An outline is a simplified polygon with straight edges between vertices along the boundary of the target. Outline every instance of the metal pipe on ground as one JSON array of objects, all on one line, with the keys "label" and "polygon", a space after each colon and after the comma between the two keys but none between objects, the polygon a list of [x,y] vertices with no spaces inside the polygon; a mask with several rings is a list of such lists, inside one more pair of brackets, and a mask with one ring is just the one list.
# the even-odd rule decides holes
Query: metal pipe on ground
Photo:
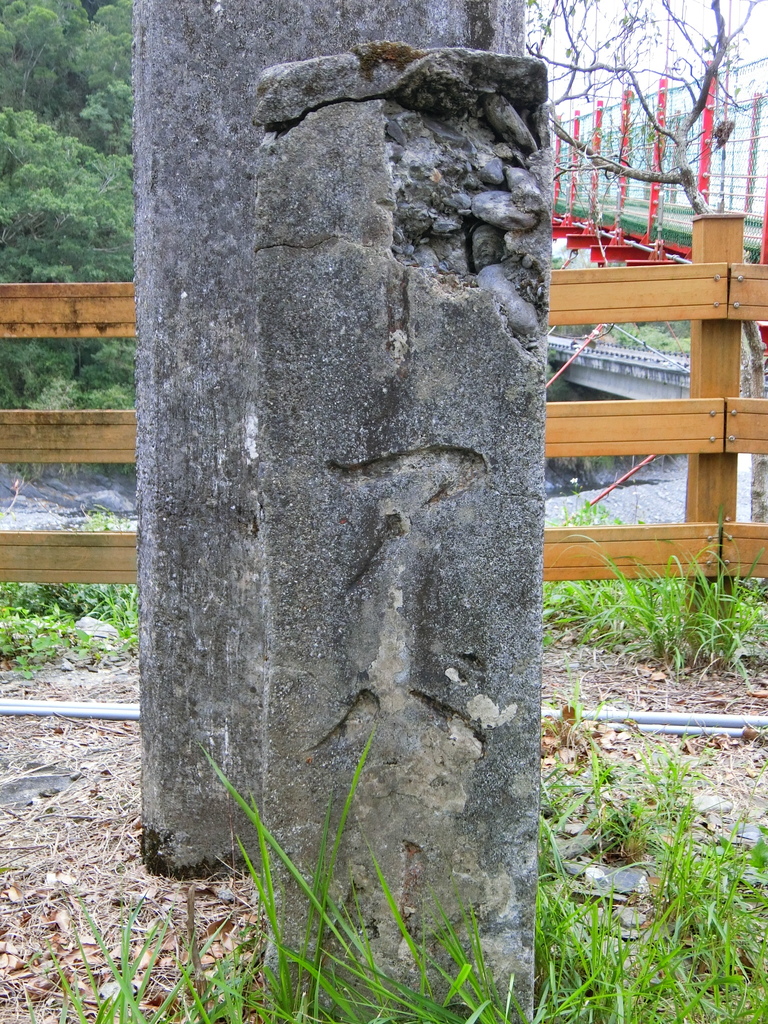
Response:
[{"label": "metal pipe on ground", "polygon": [[140,708],[138,704],[118,703],[111,704],[57,701],[13,700],[0,700],[0,716],[53,716],[58,715],[63,717],[85,719],[91,718],[118,721],[138,721],[140,717]]},{"label": "metal pipe on ground", "polygon": [[[649,724],[637,725],[637,731],[646,734],[687,736],[708,735],[725,735],[742,738],[745,727],[737,728],[715,727],[701,727],[681,725]],[[621,727],[628,728],[626,723],[616,723]]]},{"label": "metal pipe on ground", "polygon": [[[768,716],[739,716],[719,714],[692,715],[683,713],[644,712],[628,711],[612,708],[603,708],[593,712],[583,712],[581,720],[607,722],[619,725],[635,724],[640,732],[676,735],[702,735],[723,734],[740,736],[745,728],[758,729],[768,729]],[[19,700],[0,700],[0,716],[59,716],[71,718],[123,721],[140,721],[140,704]],[[563,713],[554,709],[543,709],[542,718],[561,718]]]},{"label": "metal pipe on ground", "polygon": [[[620,725],[628,723],[635,724],[640,732],[657,732],[680,735],[707,735],[716,734],[741,735],[745,728],[760,729],[768,729],[768,716],[742,716],[719,714],[697,714],[652,712],[642,712],[605,707],[593,712],[587,711],[582,713],[581,718],[586,721],[601,721]],[[545,709],[541,717],[562,718],[561,712],[553,709]]]}]

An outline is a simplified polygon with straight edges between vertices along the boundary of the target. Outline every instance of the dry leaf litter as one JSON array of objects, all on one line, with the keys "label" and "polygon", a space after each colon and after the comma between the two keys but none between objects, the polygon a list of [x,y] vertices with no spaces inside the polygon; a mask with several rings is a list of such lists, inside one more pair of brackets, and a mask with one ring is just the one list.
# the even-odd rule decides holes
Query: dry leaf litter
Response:
[{"label": "dry leaf litter", "polygon": [[[131,957],[138,962],[137,979],[150,972],[144,1000],[148,1008],[159,1006],[179,977],[178,964],[189,961],[189,920],[195,929],[193,947],[204,971],[245,940],[258,956],[262,926],[251,880],[239,874],[180,882],[148,875],[140,860],[140,724],[59,718],[0,717],[0,842],[0,1024],[29,1021],[28,1003],[34,1003],[37,1022],[52,1024],[60,1020],[61,994],[56,961],[97,1013],[96,993],[108,994],[112,976],[107,957],[120,961],[124,923],[133,915]],[[747,678],[725,672],[675,678],[656,665],[637,665],[590,649],[551,647],[545,654],[544,703],[566,711],[565,727],[542,731],[542,761],[545,771],[556,765],[577,774],[584,754],[584,728],[608,758],[641,759],[650,739],[607,723],[589,723],[580,730],[570,729],[567,715],[576,702],[589,709],[605,702],[626,709],[768,715],[768,674]],[[768,824],[767,749],[761,735],[741,737],[657,738],[651,740],[694,760],[707,785],[699,793],[705,827],[726,833],[747,822],[755,829]],[[138,679],[136,663],[117,654],[100,663],[46,668],[27,680],[17,672],[0,672],[0,697],[137,703]],[[633,896],[626,907],[628,936],[640,925],[642,897]],[[586,849],[575,853],[589,883],[602,884]],[[578,840],[581,829],[576,821],[570,830]]]}]

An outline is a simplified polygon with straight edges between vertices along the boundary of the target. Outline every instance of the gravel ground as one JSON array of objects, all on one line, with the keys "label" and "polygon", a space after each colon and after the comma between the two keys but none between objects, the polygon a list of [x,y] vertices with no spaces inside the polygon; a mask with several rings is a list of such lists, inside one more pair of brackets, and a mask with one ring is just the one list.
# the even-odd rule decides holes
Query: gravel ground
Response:
[{"label": "gravel ground", "polygon": [[[685,521],[686,468],[683,460],[664,460],[660,465],[653,463],[639,472],[632,482],[613,491],[599,503],[611,518],[617,518],[624,523],[679,523]],[[561,496],[548,499],[546,503],[546,519],[551,524],[562,523],[567,515],[598,496],[605,488],[584,490],[565,497]],[[739,460],[737,520],[743,522],[750,522],[751,457],[742,455]]]}]

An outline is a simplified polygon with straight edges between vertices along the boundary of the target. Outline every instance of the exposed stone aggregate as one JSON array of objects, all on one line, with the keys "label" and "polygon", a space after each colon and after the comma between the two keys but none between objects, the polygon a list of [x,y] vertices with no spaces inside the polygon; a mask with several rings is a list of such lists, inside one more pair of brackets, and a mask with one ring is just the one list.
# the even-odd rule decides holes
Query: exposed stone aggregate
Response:
[{"label": "exposed stone aggregate", "polygon": [[[548,193],[551,169],[543,98],[535,83],[520,90],[517,59],[456,49],[404,52],[403,44],[381,43],[370,53],[360,48],[349,54],[269,68],[258,85],[257,119],[276,132],[268,134],[267,146],[310,112],[332,103],[385,97],[385,128],[394,192],[392,253],[401,264],[419,268],[449,283],[481,288],[495,296],[510,331],[528,350],[538,348],[545,333],[549,234],[537,229],[548,220]],[[503,90],[520,93],[511,98]]]}]

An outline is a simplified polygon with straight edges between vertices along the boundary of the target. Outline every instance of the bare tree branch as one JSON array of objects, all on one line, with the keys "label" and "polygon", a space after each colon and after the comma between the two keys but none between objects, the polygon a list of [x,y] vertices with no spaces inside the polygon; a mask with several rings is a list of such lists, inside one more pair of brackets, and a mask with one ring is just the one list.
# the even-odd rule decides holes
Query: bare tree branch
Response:
[{"label": "bare tree branch", "polygon": [[679,170],[667,172],[637,168],[607,157],[596,151],[586,143],[576,139],[555,119],[552,125],[556,135],[582,155],[586,157],[595,168],[619,176],[625,177],[644,182],[667,184],[684,185],[683,178]]}]

